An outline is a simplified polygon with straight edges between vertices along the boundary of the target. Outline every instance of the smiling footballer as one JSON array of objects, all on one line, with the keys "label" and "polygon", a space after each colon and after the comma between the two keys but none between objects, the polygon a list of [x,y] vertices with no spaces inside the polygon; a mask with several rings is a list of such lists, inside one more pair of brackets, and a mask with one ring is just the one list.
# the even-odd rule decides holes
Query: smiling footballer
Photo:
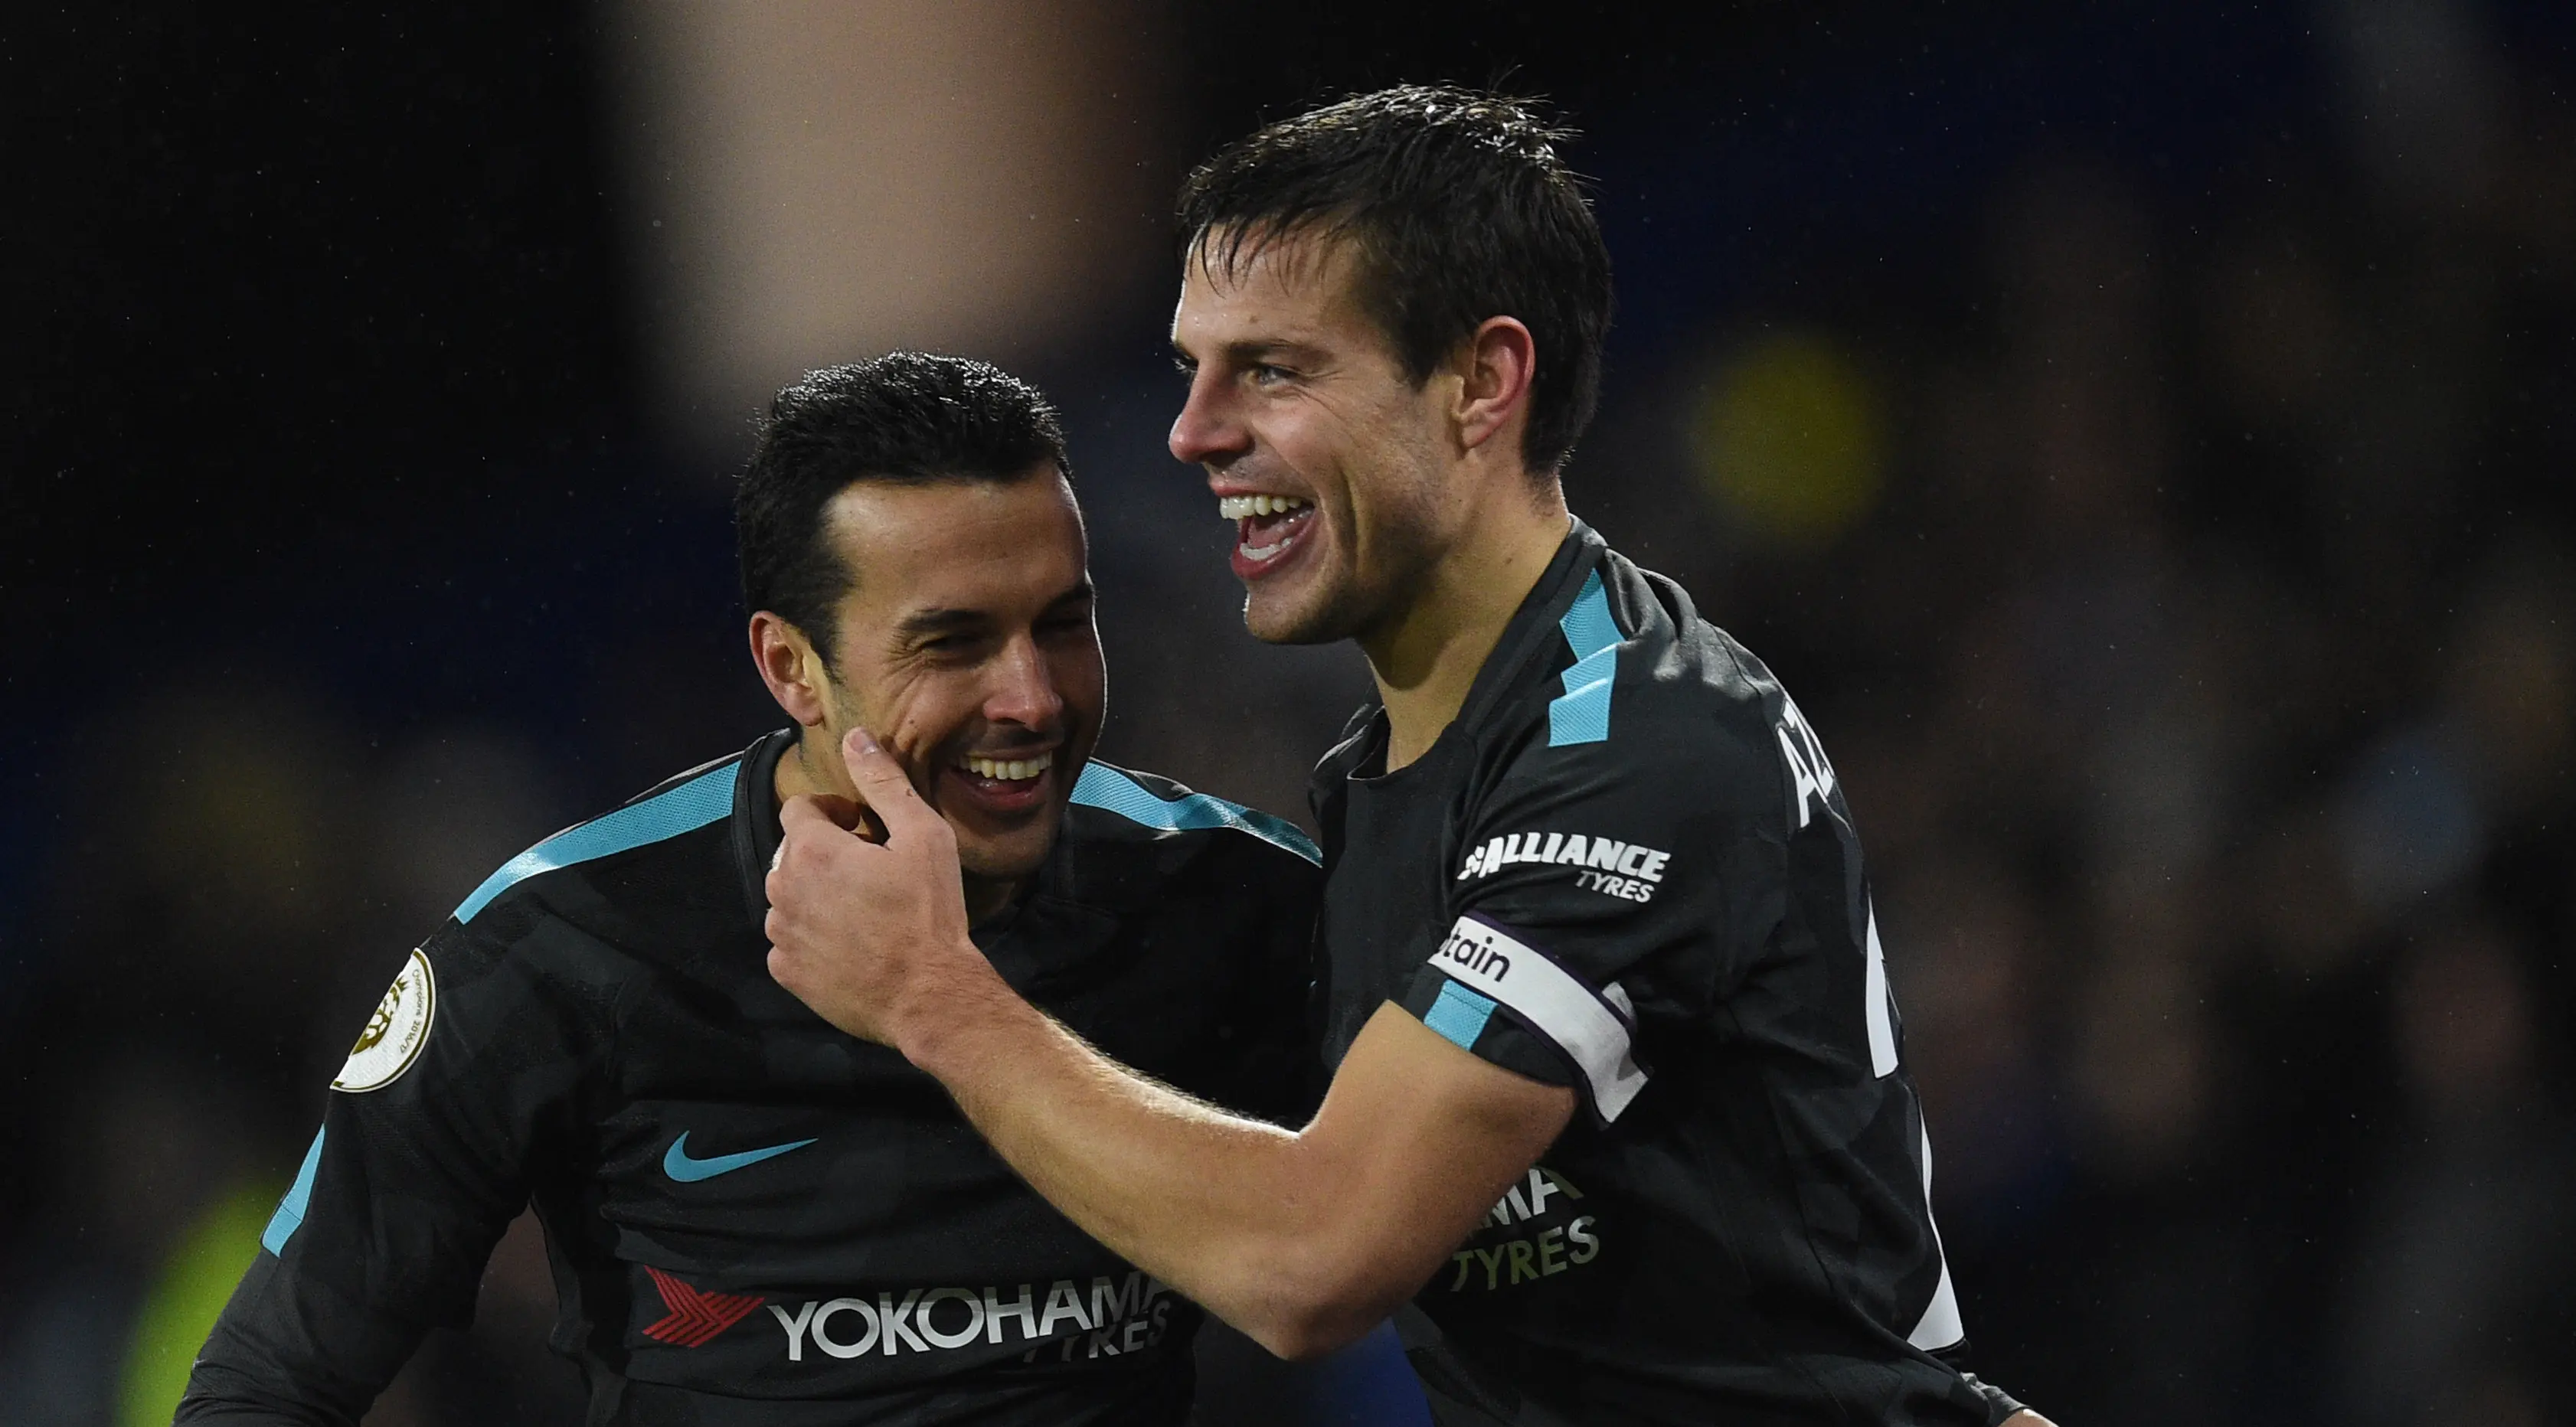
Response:
[{"label": "smiling footballer", "polygon": [[1033,389],[979,362],[898,354],[816,373],[781,393],[739,490],[737,510],[754,661],[797,725],[538,844],[496,872],[406,961],[334,1083],[310,1152],[196,1367],[179,1422],[354,1424],[431,1328],[466,1323],[492,1246],[526,1205],[542,1220],[561,1306],[552,1344],[585,1374],[592,1424],[1181,1423],[1189,1411],[1196,1308],[1083,1233],[1011,1174],[934,1080],[893,1052],[837,1031],[771,981],[762,924],[784,797],[849,791],[837,745],[859,721],[882,732],[955,832],[978,945],[998,975],[1124,1062],[1215,1103],[1294,1124],[1312,1107],[1309,944],[1320,880],[1313,845],[1287,823],[1090,759],[1105,688],[1082,535],[1056,417]]}]

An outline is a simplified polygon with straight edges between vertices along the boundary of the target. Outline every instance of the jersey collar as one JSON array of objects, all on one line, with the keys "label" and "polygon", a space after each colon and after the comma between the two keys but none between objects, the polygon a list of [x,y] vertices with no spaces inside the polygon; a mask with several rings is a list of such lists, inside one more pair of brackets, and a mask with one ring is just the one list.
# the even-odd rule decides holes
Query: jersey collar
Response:
[{"label": "jersey collar", "polygon": [[[1557,626],[1582,591],[1585,577],[1600,565],[1607,551],[1606,542],[1579,518],[1573,518],[1564,540],[1505,628],[1478,673],[1458,714],[1411,768],[1431,765],[1455,738],[1468,738],[1524,683],[1554,671],[1556,656],[1564,649]],[[1369,770],[1381,762],[1387,734],[1384,706],[1372,701],[1354,714],[1336,744],[1318,761],[1309,797],[1319,819],[1329,826],[1327,806],[1345,780],[1375,777]]]},{"label": "jersey collar", "polygon": [[739,763],[730,827],[747,912],[754,929],[764,929],[768,905],[765,889],[766,874],[782,838],[776,803],[776,768],[781,757],[796,741],[799,732],[793,726],[764,736],[748,748]]},{"label": "jersey collar", "polygon": [[1571,518],[1568,532],[1546,570],[1534,584],[1488,656],[1452,724],[1441,733],[1444,740],[1455,729],[1473,730],[1485,724],[1524,683],[1553,673],[1565,648],[1558,626],[1581,593],[1587,575],[1599,566],[1608,549],[1605,540],[1578,518]]}]

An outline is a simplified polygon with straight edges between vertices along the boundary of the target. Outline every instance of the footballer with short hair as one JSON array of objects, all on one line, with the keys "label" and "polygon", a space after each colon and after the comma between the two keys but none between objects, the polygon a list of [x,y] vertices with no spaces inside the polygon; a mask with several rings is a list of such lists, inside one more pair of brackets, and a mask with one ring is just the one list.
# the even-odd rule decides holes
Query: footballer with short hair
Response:
[{"label": "footballer with short hair", "polygon": [[1327,1096],[1299,1130],[1230,1115],[1133,1073],[997,978],[969,944],[949,834],[864,725],[845,750],[885,840],[852,837],[821,809],[790,802],[769,927],[779,980],[839,1026],[895,1047],[945,1085],[1003,1156],[1079,1225],[1285,1357],[1345,1344],[1393,1310],[1442,1424],[2000,1424],[2024,1409],[1965,1370],[1965,1329],[1930,1207],[1931,1152],[1889,988],[1858,834],[1817,735],[1760,660],[1700,615],[1683,589],[1621,557],[1567,510],[1562,469],[1593,408],[1612,297],[1609,261],[1588,203],[1558,153],[1569,136],[1527,102],[1453,88],[1405,87],[1357,97],[1264,128],[1198,169],[1181,194],[1182,285],[1171,336],[1190,388],[1169,440],[1235,524],[1247,626],[1271,642],[1357,641],[1379,691],[1317,768],[1311,796],[1324,839]]},{"label": "footballer with short hair", "polygon": [[766,972],[763,880],[780,844],[779,805],[849,797],[840,739],[864,724],[953,834],[950,873],[974,946],[1004,983],[1126,1064],[1235,1112],[1299,1122],[1312,1104],[1309,935],[1318,884],[1313,844],[1288,823],[1089,758],[1105,709],[1083,533],[1056,414],[1032,387],[977,361],[900,353],[813,373],[779,393],[737,491],[737,524],[753,661],[793,725],[540,843],[496,871],[408,959],[327,1095],[320,1131],[193,1371],[180,1423],[355,1424],[431,1327],[466,1323],[493,1243],[526,1206],[542,1220],[560,1304],[552,1345],[580,1365],[599,1427],[1183,1423],[1190,1407],[1197,1308],[1069,1223],[992,1155],[936,1082],[887,1049],[845,1036],[780,989]]}]

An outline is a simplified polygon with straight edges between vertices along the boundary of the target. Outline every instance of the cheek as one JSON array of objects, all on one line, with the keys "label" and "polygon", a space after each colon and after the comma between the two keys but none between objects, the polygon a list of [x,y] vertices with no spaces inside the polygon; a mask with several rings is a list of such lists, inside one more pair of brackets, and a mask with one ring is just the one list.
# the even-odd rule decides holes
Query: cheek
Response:
[{"label": "cheek", "polygon": [[1096,641],[1086,640],[1068,646],[1049,657],[1049,676],[1065,706],[1089,721],[1096,721],[1105,698],[1106,671],[1104,658]]},{"label": "cheek", "polygon": [[908,679],[881,707],[882,726],[871,728],[906,765],[920,769],[972,718],[974,708],[973,691],[969,681],[927,672]]},{"label": "cheek", "polygon": [[1367,488],[1361,493],[1366,522],[1390,542],[1408,546],[1457,524],[1468,512],[1469,500],[1463,488],[1449,481],[1434,454],[1414,442],[1390,442],[1373,453]]}]

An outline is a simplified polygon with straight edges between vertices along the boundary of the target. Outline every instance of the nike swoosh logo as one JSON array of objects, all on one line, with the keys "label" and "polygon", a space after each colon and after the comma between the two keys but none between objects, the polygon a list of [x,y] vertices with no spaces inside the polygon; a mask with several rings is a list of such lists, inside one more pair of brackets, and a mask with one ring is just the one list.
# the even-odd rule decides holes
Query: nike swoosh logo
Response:
[{"label": "nike swoosh logo", "polygon": [[804,1139],[752,1150],[699,1159],[689,1156],[684,1149],[688,1134],[685,1130],[671,1144],[663,1158],[663,1168],[671,1179],[684,1183],[694,1183],[722,1175],[778,1156],[814,1143],[812,1138]]}]

